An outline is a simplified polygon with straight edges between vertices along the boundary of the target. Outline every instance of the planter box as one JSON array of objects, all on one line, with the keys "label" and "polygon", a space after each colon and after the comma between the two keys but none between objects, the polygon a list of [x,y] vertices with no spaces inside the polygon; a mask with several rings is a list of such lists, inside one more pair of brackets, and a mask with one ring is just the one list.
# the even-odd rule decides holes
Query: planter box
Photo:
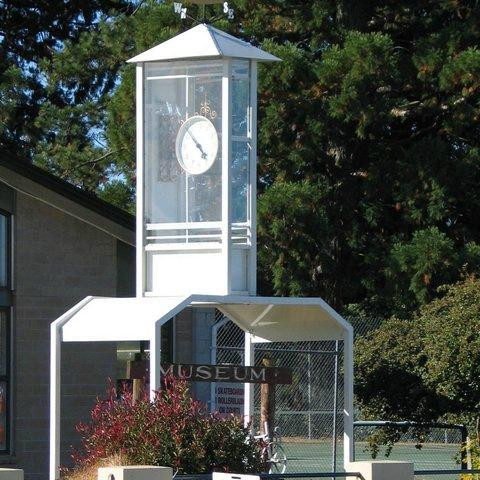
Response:
[{"label": "planter box", "polygon": [[0,468],[0,480],[23,480],[24,478],[24,474],[23,470],[19,469],[5,468]]},{"label": "planter box", "polygon": [[173,473],[172,468],[168,467],[146,466],[119,466],[117,467],[103,467],[98,469],[98,480],[172,480]]}]

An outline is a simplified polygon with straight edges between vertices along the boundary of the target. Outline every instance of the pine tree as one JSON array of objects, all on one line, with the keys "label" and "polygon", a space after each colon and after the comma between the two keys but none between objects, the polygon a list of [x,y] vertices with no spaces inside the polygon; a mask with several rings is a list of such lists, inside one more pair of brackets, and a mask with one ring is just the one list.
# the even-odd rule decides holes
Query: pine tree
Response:
[{"label": "pine tree", "polygon": [[36,122],[41,107],[46,101],[58,106],[63,105],[61,92],[54,88],[47,89],[42,63],[51,59],[60,48],[65,41],[76,42],[81,34],[89,30],[97,21],[99,15],[105,15],[109,12],[121,12],[128,13],[132,7],[125,0],[94,0],[86,2],[81,0],[57,1],[41,1],[27,0],[19,1],[5,0],[0,3],[0,146],[9,150],[25,160],[30,160],[37,142],[47,136],[49,132]]},{"label": "pine tree", "polygon": [[[300,3],[292,0],[236,0],[236,21],[229,23],[223,20],[217,25],[282,57],[283,63],[260,68],[259,135],[259,245],[261,293],[321,296],[341,310],[403,316],[435,296],[438,284],[454,281],[463,275],[478,272],[480,267],[478,186],[480,178],[479,122],[480,116],[480,6],[475,1],[431,0],[380,1],[364,0],[356,2],[321,0]],[[94,190],[128,208],[134,185],[134,107],[133,70],[124,60],[190,27],[192,22],[181,23],[170,4],[148,0],[139,5],[134,14],[124,12],[102,20],[92,29],[54,55],[45,67],[49,88],[62,91],[62,103],[44,102],[36,126],[48,134],[37,146],[34,159],[62,176]]]}]

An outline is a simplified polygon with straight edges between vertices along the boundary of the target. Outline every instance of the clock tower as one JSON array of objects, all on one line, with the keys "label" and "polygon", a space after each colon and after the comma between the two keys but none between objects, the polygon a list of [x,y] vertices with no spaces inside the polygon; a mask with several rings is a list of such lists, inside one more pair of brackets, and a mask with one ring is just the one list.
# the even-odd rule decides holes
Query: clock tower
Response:
[{"label": "clock tower", "polygon": [[137,120],[137,296],[170,296],[195,294],[228,295],[256,295],[256,155],[257,62],[271,62],[280,60],[268,53],[208,25],[201,24],[129,60],[136,64]]}]

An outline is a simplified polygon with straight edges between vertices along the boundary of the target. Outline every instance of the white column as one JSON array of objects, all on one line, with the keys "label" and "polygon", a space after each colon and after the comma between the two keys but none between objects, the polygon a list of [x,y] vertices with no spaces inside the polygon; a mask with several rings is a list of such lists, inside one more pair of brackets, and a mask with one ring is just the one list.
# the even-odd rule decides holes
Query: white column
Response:
[{"label": "white column", "polygon": [[[246,428],[253,420],[254,408],[254,385],[251,383],[244,383],[244,424]],[[252,336],[249,332],[245,332],[245,343],[244,352],[245,356],[244,363],[245,366],[254,366],[254,344],[252,341]]]},{"label": "white column", "polygon": [[222,250],[224,270],[225,286],[222,294],[227,295],[231,293],[231,184],[230,186],[231,153],[231,60],[227,59],[223,61],[222,92]]},{"label": "white column", "polygon": [[155,324],[150,341],[150,399],[153,401],[155,397],[155,391],[160,390],[161,386],[161,372],[160,368],[161,364],[161,323],[157,321]]},{"label": "white column", "polygon": [[247,289],[250,295],[257,295],[257,61],[251,61],[250,82],[250,127],[251,145],[249,173],[250,196],[249,194],[250,206],[251,246],[248,255]]},{"label": "white column", "polygon": [[50,437],[49,480],[57,480],[60,476],[59,472],[60,464],[60,444],[61,424],[60,420],[61,398],[61,354],[62,328],[72,317],[76,313],[80,310],[94,298],[92,297],[86,297],[50,325],[50,426]]},{"label": "white column", "polygon": [[61,367],[61,344],[60,333],[55,322],[51,326],[50,353],[50,446],[49,477],[50,480],[56,480],[60,478],[60,473],[59,469],[60,465],[60,399],[61,377],[60,369]]},{"label": "white column", "polygon": [[145,276],[144,221],[144,104],[144,83],[143,64],[138,64],[136,68],[136,144],[137,148],[136,155],[137,172],[136,177],[137,178],[136,185],[136,297],[143,297],[145,290]]},{"label": "white column", "polygon": [[345,332],[344,343],[344,463],[345,469],[353,458],[353,440],[354,442],[353,431],[354,412],[353,405],[353,376],[354,372],[353,365],[353,328],[349,325],[348,328]]}]

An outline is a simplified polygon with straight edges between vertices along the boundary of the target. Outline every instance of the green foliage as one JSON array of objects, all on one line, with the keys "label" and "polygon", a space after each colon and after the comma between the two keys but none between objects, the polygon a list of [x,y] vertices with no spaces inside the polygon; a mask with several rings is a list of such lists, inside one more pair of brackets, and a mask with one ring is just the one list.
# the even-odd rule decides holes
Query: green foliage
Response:
[{"label": "green foliage", "polygon": [[383,323],[379,329],[375,330],[366,338],[360,338],[355,345],[355,363],[356,367],[355,376],[355,392],[362,413],[366,418],[383,419],[398,421],[406,419],[419,422],[437,419],[446,409],[446,399],[436,393],[435,389],[423,382],[421,363],[425,362],[424,358],[422,338],[418,335],[417,323],[412,321],[399,320],[394,318]]},{"label": "green foliage", "polygon": [[461,284],[448,288],[445,295],[422,308],[418,321],[423,339],[425,361],[423,379],[425,384],[436,390],[440,394],[451,400],[456,412],[469,412],[480,416],[480,335],[480,280],[468,280]]},{"label": "green foliage", "polygon": [[[285,61],[261,71],[260,144],[261,197],[259,242],[269,252],[261,257],[263,287],[279,294],[298,292],[323,296],[339,309],[360,310],[368,314],[406,318],[421,305],[436,297],[439,284],[460,280],[463,275],[478,272],[478,224],[474,210],[479,207],[475,184],[479,180],[478,119],[480,102],[477,57],[478,32],[474,26],[480,17],[478,5],[455,6],[453,2],[357,2],[355,8],[350,3],[314,1],[308,11],[287,10],[285,2],[262,3],[252,10],[253,19],[245,18],[246,31],[270,38],[265,44]],[[268,189],[278,189],[286,198],[296,194],[296,186],[305,182],[316,187],[322,194],[311,198],[318,203],[298,242],[289,227],[299,221],[295,212],[288,208]],[[272,211],[281,218],[272,237]],[[288,243],[288,258],[303,260],[285,261],[284,243]],[[322,228],[312,219],[317,214]],[[259,31],[262,20],[265,33]]]},{"label": "green foliage", "polygon": [[443,296],[422,307],[419,314],[410,322],[393,319],[385,323],[369,337],[356,341],[356,392],[363,414],[369,417],[391,419],[409,419],[419,421],[433,421],[453,415],[470,415],[474,418],[480,418],[480,313],[480,280],[470,278],[461,283],[443,288]]},{"label": "green foliage", "polygon": [[[237,0],[235,22],[220,21],[215,25],[267,49],[284,60],[280,63],[260,67],[259,90],[259,249],[261,293],[322,296],[338,309],[360,310],[369,315],[407,317],[419,307],[437,296],[437,286],[445,282],[454,282],[471,273],[478,273],[479,248],[480,118],[480,5],[472,1],[405,0],[401,2],[316,0],[301,4],[292,0]],[[124,208],[132,208],[134,189],[134,111],[133,68],[124,61],[190,27],[191,21],[181,22],[169,2],[146,1],[127,8],[111,2],[112,11],[90,1],[89,6],[100,14],[79,29],[65,22],[65,36],[54,31],[49,38],[57,38],[56,48],[39,54],[41,96],[32,98],[28,79],[13,61],[7,70],[0,125],[27,125],[32,132],[29,154],[35,161],[76,184],[96,192]],[[16,108],[32,100],[35,109]],[[191,15],[197,15],[196,6],[189,6]],[[220,7],[210,6],[206,11],[212,13]],[[31,116],[19,119],[21,111]]]},{"label": "green foliage", "polygon": [[[409,280],[409,290],[420,304],[428,302],[436,295],[438,287],[453,281],[462,269],[464,274],[471,274],[479,272],[480,266],[480,246],[474,241],[460,247],[456,247],[454,241],[436,227],[431,227],[424,230],[419,230],[414,233],[411,242],[400,242],[394,245],[391,253],[392,265],[392,280],[405,277],[405,283]],[[404,297],[408,296],[405,291]]]},{"label": "green foliage", "polygon": [[[314,294],[317,288],[315,275],[309,275],[311,265],[316,265],[319,272],[328,267],[325,263],[329,259],[314,255],[319,251],[317,243],[328,237],[327,232],[328,225],[324,210],[322,206],[326,195],[319,187],[305,183],[292,183],[283,182],[274,185],[266,191],[259,207],[259,214],[263,220],[258,233],[264,238],[259,253],[260,265],[273,265],[279,267],[272,270],[274,276],[270,280],[276,292],[282,295],[294,296]],[[306,233],[313,227],[317,232],[319,237],[313,238]],[[299,276],[297,272],[304,272],[305,276]]]},{"label": "green foliage", "polygon": [[46,84],[45,71],[41,63],[50,61],[65,41],[76,42],[83,33],[89,31],[96,23],[99,15],[117,14],[121,12],[127,14],[132,11],[128,2],[121,0],[94,0],[86,2],[79,0],[64,2],[40,2],[29,0],[23,2],[3,1],[0,5],[0,146],[8,148],[23,158],[31,158],[38,141],[46,138],[52,131],[36,125],[40,107],[47,102],[60,107],[64,104],[61,91]]},{"label": "green foliage", "polygon": [[390,37],[377,33],[365,34],[357,32],[347,33],[342,47],[335,45],[326,50],[317,69],[318,80],[321,88],[325,88],[328,93],[327,102],[329,113],[333,119],[340,119],[342,123],[354,125],[357,137],[364,139],[368,128],[379,122],[386,121],[382,116],[387,115],[394,104],[390,98],[382,93],[396,83],[398,68],[398,55],[395,51],[393,43]]},{"label": "green foliage", "polygon": [[[470,440],[464,448],[467,454],[469,454],[471,459],[471,467],[474,471],[480,469],[480,442],[477,438],[473,440]],[[465,480],[468,480],[468,477],[466,475],[461,477]]]}]

